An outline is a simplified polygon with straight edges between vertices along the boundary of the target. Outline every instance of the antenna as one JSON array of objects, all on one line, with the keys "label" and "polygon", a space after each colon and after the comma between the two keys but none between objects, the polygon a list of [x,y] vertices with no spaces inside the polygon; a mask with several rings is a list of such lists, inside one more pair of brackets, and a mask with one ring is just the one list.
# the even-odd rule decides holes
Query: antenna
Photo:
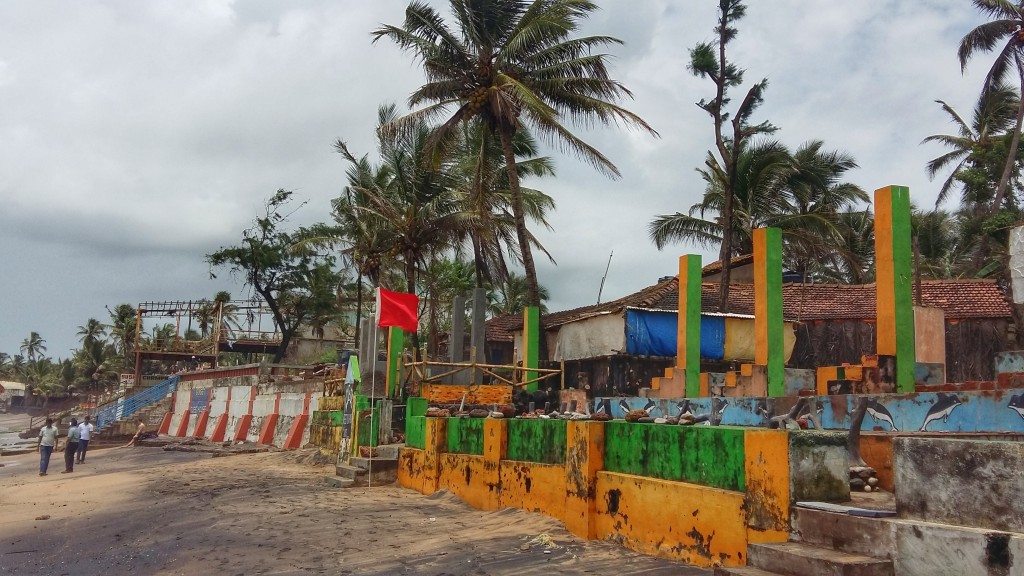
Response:
[{"label": "antenna", "polygon": [[608,275],[613,254],[614,254],[614,249],[610,253],[609,257],[604,274],[602,278],[599,286],[599,290],[597,298],[597,304],[600,304],[601,300],[601,296],[603,289],[604,284]]}]

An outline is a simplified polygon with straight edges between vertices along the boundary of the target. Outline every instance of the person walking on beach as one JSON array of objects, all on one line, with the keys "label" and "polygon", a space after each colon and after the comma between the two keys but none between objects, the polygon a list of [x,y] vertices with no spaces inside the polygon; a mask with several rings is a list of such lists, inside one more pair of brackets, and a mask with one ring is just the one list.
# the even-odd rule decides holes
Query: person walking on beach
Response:
[{"label": "person walking on beach", "polygon": [[78,443],[80,436],[80,431],[77,419],[72,418],[70,424],[67,435],[65,450],[64,454],[65,460],[65,470],[61,473],[69,473],[73,472],[74,462],[78,447]]},{"label": "person walking on beach", "polygon": [[90,422],[91,418],[89,415],[86,415],[83,422],[79,424],[80,437],[77,451],[76,460],[79,464],[84,463],[84,461],[90,439],[94,429],[94,425]]},{"label": "person walking on beach", "polygon": [[39,476],[46,476],[50,458],[53,452],[57,448],[58,442],[58,435],[59,431],[58,427],[54,425],[52,418],[47,418],[45,426],[40,430],[39,439],[37,446],[37,450],[40,454]]}]

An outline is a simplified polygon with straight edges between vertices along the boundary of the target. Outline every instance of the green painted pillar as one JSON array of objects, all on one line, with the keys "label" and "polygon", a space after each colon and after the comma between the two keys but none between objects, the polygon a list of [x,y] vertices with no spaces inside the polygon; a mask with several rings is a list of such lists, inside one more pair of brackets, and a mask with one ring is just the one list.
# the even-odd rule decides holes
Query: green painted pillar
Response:
[{"label": "green painted pillar", "polygon": [[877,353],[881,356],[896,356],[896,388],[898,392],[910,393],[915,390],[914,374],[916,361],[916,349],[912,287],[912,257],[909,188],[902,186],[889,186],[875,191],[876,288],[877,292]]},{"label": "green painted pillar", "polygon": [[388,397],[396,398],[401,396],[401,373],[402,357],[404,349],[404,331],[399,327],[391,326],[388,330],[387,357],[386,389]]},{"label": "green painted pillar", "polygon": [[754,254],[755,364],[766,367],[768,396],[776,397],[785,395],[784,336],[782,289],[782,234],[779,228],[761,228],[753,230]]},{"label": "green painted pillar", "polygon": [[702,283],[703,277],[701,255],[682,255],[679,260],[679,289],[677,335],[677,369],[683,371],[685,379],[685,396],[690,397],[700,397],[700,345],[702,296]]},{"label": "green painted pillar", "polygon": [[[523,340],[522,344],[523,356],[523,383],[538,377],[538,373],[536,370],[539,366],[540,322],[540,312],[538,307],[525,307],[523,314]],[[528,391],[537,391],[539,382],[533,382],[525,386]]]}]

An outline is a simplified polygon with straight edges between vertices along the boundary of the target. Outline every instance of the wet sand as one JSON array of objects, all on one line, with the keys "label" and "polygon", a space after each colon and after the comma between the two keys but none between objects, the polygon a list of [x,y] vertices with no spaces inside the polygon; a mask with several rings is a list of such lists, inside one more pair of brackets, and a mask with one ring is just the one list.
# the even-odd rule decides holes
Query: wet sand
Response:
[{"label": "wet sand", "polygon": [[113,448],[94,451],[72,474],[60,474],[64,460],[55,453],[47,477],[38,477],[36,453],[0,459],[0,574],[95,575],[129,574],[359,574],[489,575],[508,574],[589,574],[706,575],[710,572],[636,554],[610,542],[582,541],[568,534],[559,523],[545,516],[518,511],[480,512],[443,493],[429,497],[396,486],[338,489],[325,486],[324,478],[332,468],[296,463],[296,453],[268,453],[212,458],[207,454],[166,452],[158,448]]}]

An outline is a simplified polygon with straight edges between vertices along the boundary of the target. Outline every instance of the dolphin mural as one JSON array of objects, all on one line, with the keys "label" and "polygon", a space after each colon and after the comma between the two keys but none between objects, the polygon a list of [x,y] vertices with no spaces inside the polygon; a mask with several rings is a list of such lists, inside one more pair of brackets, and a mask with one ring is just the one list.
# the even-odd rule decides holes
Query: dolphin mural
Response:
[{"label": "dolphin mural", "polygon": [[893,420],[893,417],[889,410],[875,399],[873,398],[867,400],[867,413],[877,421],[887,422],[891,428],[891,431],[895,432],[899,431]]},{"label": "dolphin mural", "polygon": [[931,422],[941,419],[945,422],[956,407],[963,403],[955,394],[950,394],[938,393],[936,402],[929,408],[924,421],[919,431],[925,431]]},{"label": "dolphin mural", "polygon": [[1024,394],[1012,395],[1008,404],[1008,408],[1015,411],[1019,415],[1024,419]]}]

